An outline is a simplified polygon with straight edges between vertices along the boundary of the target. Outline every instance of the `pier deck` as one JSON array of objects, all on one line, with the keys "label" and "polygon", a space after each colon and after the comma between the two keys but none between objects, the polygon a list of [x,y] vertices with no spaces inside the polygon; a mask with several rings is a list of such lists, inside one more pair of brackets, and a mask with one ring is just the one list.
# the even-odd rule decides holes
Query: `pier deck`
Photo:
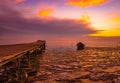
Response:
[{"label": "pier deck", "polygon": [[[36,42],[21,44],[5,45],[1,45],[0,48],[0,77],[3,77],[1,78],[0,78],[0,82],[2,81],[3,83],[7,83],[5,82],[13,78],[18,78],[16,79],[20,80],[24,78],[26,78],[26,80],[30,73],[34,74],[33,73],[33,72],[37,72],[37,65],[39,64],[38,61],[40,55],[44,52],[45,48],[45,43],[47,42],[40,40],[39,40]],[[14,70],[14,72],[10,72],[12,71]],[[3,78],[4,78],[6,79],[1,79]]]}]

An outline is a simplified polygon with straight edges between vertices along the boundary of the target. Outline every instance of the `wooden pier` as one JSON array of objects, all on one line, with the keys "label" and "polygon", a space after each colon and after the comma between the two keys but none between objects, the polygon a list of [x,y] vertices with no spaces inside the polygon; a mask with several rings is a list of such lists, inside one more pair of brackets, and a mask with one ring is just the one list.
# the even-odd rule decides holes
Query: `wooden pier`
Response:
[{"label": "wooden pier", "polygon": [[16,80],[17,81],[21,81],[21,83],[26,83],[26,81],[27,81],[29,77],[33,76],[37,73],[39,64],[39,58],[45,50],[46,44],[46,42],[44,41],[39,40],[36,42],[28,43],[24,44],[20,44],[8,45],[1,45],[0,48],[0,83],[2,82],[3,83],[11,83],[10,81]]}]

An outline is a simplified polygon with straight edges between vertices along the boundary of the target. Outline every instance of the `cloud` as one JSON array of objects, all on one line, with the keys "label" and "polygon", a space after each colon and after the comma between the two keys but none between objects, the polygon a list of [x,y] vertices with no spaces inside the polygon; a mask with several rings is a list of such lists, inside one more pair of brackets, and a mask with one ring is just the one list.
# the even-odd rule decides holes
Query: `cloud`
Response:
[{"label": "cloud", "polygon": [[91,36],[96,36],[107,37],[111,37],[120,36],[120,26],[119,28],[115,28],[111,30],[108,30],[100,31],[95,34],[91,34]]},{"label": "cloud", "polygon": [[90,20],[90,16],[88,15],[83,15],[81,16],[81,20],[83,20],[85,22],[89,22]]},{"label": "cloud", "polygon": [[45,17],[50,15],[54,10],[55,9],[49,8],[45,9],[41,9],[38,11],[38,15],[42,17]]},{"label": "cloud", "polygon": [[14,0],[18,3],[21,3],[25,1],[26,0]]},{"label": "cloud", "polygon": [[87,7],[94,6],[98,6],[108,1],[109,0],[68,0],[67,4],[70,5],[74,6],[78,6],[82,8]]},{"label": "cloud", "polygon": [[[20,15],[15,15],[16,16],[18,17],[14,17],[14,16],[14,14],[10,16],[11,17],[4,15],[0,16],[0,24],[1,22],[0,26],[1,24],[0,31],[1,31],[0,34],[4,35],[7,34],[36,34],[41,35],[56,36],[62,36],[81,35],[93,33],[96,31],[94,30],[92,30],[89,26],[89,24],[85,24],[81,22],[77,22],[74,20],[64,20],[56,19],[46,20],[34,18],[35,19],[28,19],[24,18],[19,14]],[[8,15],[10,13],[9,11]]]},{"label": "cloud", "polygon": [[56,9],[56,5],[54,4],[42,3],[38,4],[40,5],[37,9],[37,15],[41,17],[47,17]]},{"label": "cloud", "polygon": [[14,7],[2,6],[3,7],[1,11],[2,13],[0,15],[0,35],[14,35],[12,34],[17,35],[22,34],[26,35],[31,34],[43,35],[54,36],[54,37],[59,36],[72,36],[85,35],[90,34],[96,32],[96,30],[93,30],[89,25],[91,24],[85,23],[81,21],[78,22],[74,20],[65,19],[61,20],[63,19],[57,19],[55,18],[48,20],[43,19],[39,18],[25,18],[23,14],[18,10],[14,9]]},{"label": "cloud", "polygon": [[86,35],[91,34],[96,32],[96,30],[94,30],[89,26],[91,25],[82,21],[79,21],[79,22],[75,20],[65,19],[58,19],[54,18],[47,20],[43,18],[33,17],[35,18],[28,18],[24,17],[24,13],[23,13],[17,9],[16,10],[16,6],[12,5],[9,3],[5,3],[1,5],[0,6],[0,38],[0,43],[15,43],[25,41],[31,41],[39,39],[46,39],[44,40],[50,39],[54,39],[59,37],[60,38],[66,37],[64,38],[70,37],[68,38],[72,37],[72,38],[77,36],[78,37],[80,38],[82,35]]}]

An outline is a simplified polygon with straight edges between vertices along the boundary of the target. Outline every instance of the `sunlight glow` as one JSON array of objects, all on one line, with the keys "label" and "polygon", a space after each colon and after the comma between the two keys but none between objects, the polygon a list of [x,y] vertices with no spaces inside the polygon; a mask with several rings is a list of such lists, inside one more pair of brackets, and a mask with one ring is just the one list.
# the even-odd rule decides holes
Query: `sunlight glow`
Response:
[{"label": "sunlight glow", "polygon": [[108,0],[68,0],[67,4],[69,5],[78,6],[82,8],[92,6],[97,6],[102,4],[106,2]]},{"label": "sunlight glow", "polygon": [[90,17],[87,15],[82,15],[81,20],[87,22],[91,21],[90,20]]},{"label": "sunlight glow", "polygon": [[111,21],[112,22],[120,22],[120,17],[114,17],[116,18],[112,18]]},{"label": "sunlight glow", "polygon": [[99,32],[95,34],[91,34],[90,36],[101,36],[105,37],[116,36],[120,36],[120,28],[117,28],[115,29],[102,31],[99,31]]},{"label": "sunlight glow", "polygon": [[41,9],[43,10],[39,10],[38,13],[39,16],[44,17],[48,16],[52,13],[53,9]]}]

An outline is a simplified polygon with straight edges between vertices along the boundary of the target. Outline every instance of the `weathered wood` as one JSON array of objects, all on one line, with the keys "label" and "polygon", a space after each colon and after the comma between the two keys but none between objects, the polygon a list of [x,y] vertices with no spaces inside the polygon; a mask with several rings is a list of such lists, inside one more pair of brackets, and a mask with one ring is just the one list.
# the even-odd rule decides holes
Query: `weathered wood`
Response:
[{"label": "weathered wood", "polygon": [[[0,46],[0,66],[1,66],[9,62],[22,56],[25,54],[26,54],[27,51],[32,52],[38,48],[42,46],[40,45],[44,45],[45,43],[45,41],[39,41],[35,42],[26,44],[22,44],[10,45],[4,45]],[[46,47],[41,47],[44,48]]]},{"label": "weathered wood", "polygon": [[[19,80],[26,81],[27,79],[27,77],[37,74],[36,73],[38,69],[37,68],[38,64],[39,66],[39,62],[38,60],[39,56],[38,55],[42,54],[43,51],[44,53],[45,47],[45,41],[40,41],[39,39],[39,41],[27,44],[22,44],[12,45],[8,45],[0,46],[0,72],[2,69],[2,75],[1,73],[0,77],[5,78],[6,78],[5,80],[3,79],[1,80],[6,82],[9,79],[11,79],[15,78]],[[8,49],[5,49],[6,48]],[[1,58],[2,57],[4,58]],[[22,80],[23,79],[25,80]]]}]

